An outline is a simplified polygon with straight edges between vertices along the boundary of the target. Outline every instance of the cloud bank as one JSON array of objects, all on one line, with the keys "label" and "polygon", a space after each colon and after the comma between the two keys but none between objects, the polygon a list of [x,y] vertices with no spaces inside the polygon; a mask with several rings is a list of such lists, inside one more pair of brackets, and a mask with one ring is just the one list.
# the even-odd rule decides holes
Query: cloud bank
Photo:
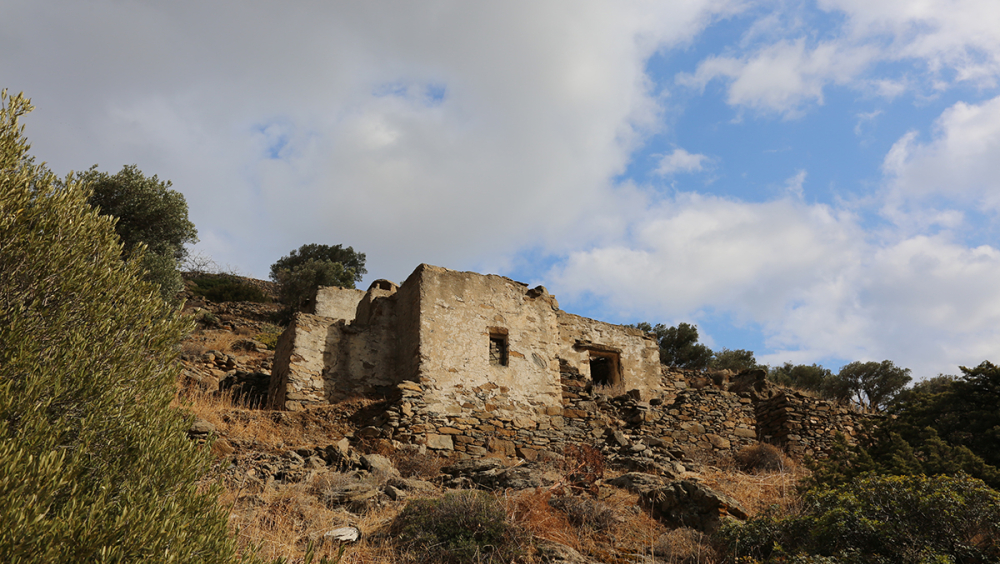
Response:
[{"label": "cloud bank", "polygon": [[[822,0],[814,7],[794,3],[703,0],[689,2],[459,3],[205,3],[35,2],[10,0],[0,21],[0,65],[7,87],[27,92],[39,109],[25,121],[36,153],[60,173],[97,164],[109,172],[131,163],[171,181],[187,198],[205,253],[261,277],[275,259],[306,242],[347,244],[368,253],[371,276],[401,280],[419,263],[524,274],[548,285],[565,303],[593,304],[591,313],[620,321],[703,321],[721,313],[760,331],[765,362],[892,358],[924,377],[1000,355],[1000,291],[995,283],[1000,267],[995,233],[967,221],[974,214],[997,217],[1000,150],[1000,7],[993,0],[937,2]],[[860,99],[910,105],[976,92],[892,138],[865,184],[824,198],[819,174],[805,164],[793,164],[769,199],[719,196],[692,185],[704,171],[736,177],[724,148],[691,154],[687,138],[672,138],[670,148],[650,149],[651,140],[676,133],[669,115],[686,96],[713,97],[715,88],[729,113],[720,122],[790,124],[821,111],[833,92],[847,91]],[[889,110],[867,108],[840,117],[866,138],[892,119]],[[703,57],[665,77],[653,74],[649,60],[702,49]],[[723,23],[743,31],[719,46],[700,44],[706,30]],[[644,158],[656,163],[644,177],[629,167]]]}]

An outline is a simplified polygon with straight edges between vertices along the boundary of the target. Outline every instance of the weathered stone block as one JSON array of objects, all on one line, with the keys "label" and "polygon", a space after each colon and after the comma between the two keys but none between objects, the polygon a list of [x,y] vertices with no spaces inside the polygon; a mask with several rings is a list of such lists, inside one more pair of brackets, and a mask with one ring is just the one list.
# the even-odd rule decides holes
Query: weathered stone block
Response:
[{"label": "weathered stone block", "polygon": [[451,435],[441,435],[432,433],[428,433],[426,439],[426,444],[427,448],[438,450],[454,450],[454,445]]}]

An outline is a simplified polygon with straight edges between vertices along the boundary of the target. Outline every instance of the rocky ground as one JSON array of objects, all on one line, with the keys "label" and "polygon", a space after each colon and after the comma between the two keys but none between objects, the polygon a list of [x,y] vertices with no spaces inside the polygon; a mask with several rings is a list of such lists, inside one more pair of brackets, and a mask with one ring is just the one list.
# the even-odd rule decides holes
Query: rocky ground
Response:
[{"label": "rocky ground", "polygon": [[519,559],[530,562],[721,562],[708,536],[726,519],[742,519],[773,503],[794,504],[793,488],[802,471],[783,458],[777,471],[743,473],[725,461],[666,459],[655,465],[633,463],[649,448],[619,432],[530,462],[513,458],[446,459],[416,446],[395,443],[359,432],[383,406],[378,398],[356,398],[337,405],[294,412],[263,410],[277,336],[281,330],[282,308],[276,304],[214,303],[188,293],[184,313],[197,321],[197,329],[182,343],[182,370],[176,404],[196,417],[189,434],[192,440],[210,445],[218,460],[210,480],[219,480],[239,545],[269,558],[283,557],[292,562],[305,562],[310,549],[316,558],[340,556],[340,562],[397,562],[414,557],[401,550],[394,526],[406,504],[415,499],[440,498],[450,492],[476,490],[485,492],[503,507],[510,525],[519,531]]}]

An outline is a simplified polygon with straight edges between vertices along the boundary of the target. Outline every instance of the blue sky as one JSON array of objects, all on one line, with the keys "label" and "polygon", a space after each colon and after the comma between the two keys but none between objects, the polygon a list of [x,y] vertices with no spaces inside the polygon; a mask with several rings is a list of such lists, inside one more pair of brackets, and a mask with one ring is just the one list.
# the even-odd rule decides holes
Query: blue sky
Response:
[{"label": "blue sky", "polygon": [[171,181],[186,197],[202,241],[192,250],[251,276],[265,277],[270,263],[303,243],[349,244],[368,254],[369,278],[404,279],[418,263],[501,274],[550,288],[566,310],[614,322],[696,323],[709,346],[752,349],[763,362],[818,362],[834,369],[853,360],[893,360],[921,378],[1000,358],[1000,251],[996,219],[1000,206],[1000,7],[996,0],[860,0],[780,1],[700,0],[646,2],[217,2],[5,1],[0,30],[1,86],[30,95],[38,109],[24,121],[36,155],[61,174],[94,165],[113,173],[127,163]]}]

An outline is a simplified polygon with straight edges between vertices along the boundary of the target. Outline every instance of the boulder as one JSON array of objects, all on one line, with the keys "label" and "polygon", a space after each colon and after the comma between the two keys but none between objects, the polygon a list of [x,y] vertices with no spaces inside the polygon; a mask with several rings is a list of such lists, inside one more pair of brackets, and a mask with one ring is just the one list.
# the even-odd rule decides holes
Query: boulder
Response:
[{"label": "boulder", "polygon": [[398,477],[399,473],[391,461],[385,456],[377,454],[367,454],[360,457],[361,467],[366,470],[374,474],[386,477]]},{"label": "boulder", "polygon": [[188,430],[188,434],[193,438],[202,438],[217,432],[215,425],[208,421],[197,417]]},{"label": "boulder", "polygon": [[639,472],[630,472],[619,477],[607,481],[608,484],[628,491],[634,493],[643,493],[663,487],[670,478]]},{"label": "boulder", "polygon": [[556,542],[542,539],[537,544],[537,548],[543,562],[550,564],[599,564],[600,561],[592,559],[583,555],[571,547]]},{"label": "boulder", "polygon": [[748,516],[746,510],[735,500],[727,495],[695,482],[686,480],[671,482],[662,487],[649,490],[640,494],[639,504],[654,517],[670,527],[689,527],[710,534],[717,530],[723,520],[730,517],[745,520]]}]

